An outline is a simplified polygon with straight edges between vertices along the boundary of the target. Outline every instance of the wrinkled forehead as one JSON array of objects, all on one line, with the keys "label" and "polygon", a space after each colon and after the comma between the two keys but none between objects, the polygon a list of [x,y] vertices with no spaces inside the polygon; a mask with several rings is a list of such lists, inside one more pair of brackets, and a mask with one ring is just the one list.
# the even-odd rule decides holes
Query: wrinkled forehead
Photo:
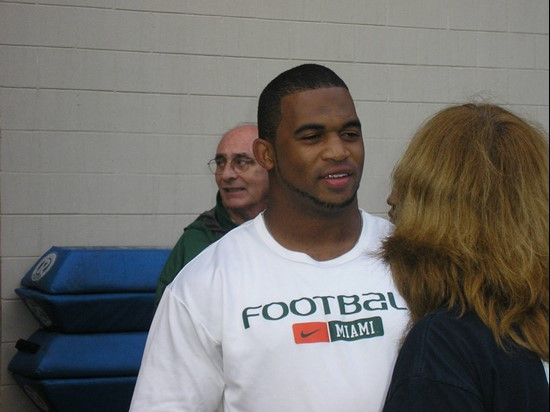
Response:
[{"label": "wrinkled forehead", "polygon": [[223,137],[218,145],[216,152],[216,156],[223,156],[227,158],[232,158],[238,155],[245,154],[253,158],[253,142],[257,139],[258,135],[257,128],[253,127],[243,127],[245,128],[238,129],[228,133]]}]

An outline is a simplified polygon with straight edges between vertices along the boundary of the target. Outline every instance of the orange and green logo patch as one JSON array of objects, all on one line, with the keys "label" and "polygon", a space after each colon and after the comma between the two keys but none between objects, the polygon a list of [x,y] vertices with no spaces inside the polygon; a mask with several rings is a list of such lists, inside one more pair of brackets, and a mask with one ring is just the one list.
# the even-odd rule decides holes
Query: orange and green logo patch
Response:
[{"label": "orange and green logo patch", "polygon": [[343,341],[353,341],[371,338],[384,335],[383,323],[380,317],[370,317],[347,322],[340,321],[300,323],[292,325],[295,343],[298,344]]}]

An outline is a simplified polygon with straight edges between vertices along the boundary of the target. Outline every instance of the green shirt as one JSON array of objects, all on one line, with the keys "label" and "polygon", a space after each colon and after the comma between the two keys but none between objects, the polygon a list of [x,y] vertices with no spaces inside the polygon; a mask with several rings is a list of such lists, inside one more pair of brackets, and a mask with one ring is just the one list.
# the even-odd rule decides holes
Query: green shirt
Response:
[{"label": "green shirt", "polygon": [[172,250],[158,279],[156,293],[156,304],[158,304],[166,287],[176,276],[183,267],[203,250],[211,244],[215,242],[232,229],[239,226],[232,221],[222,203],[220,194],[218,193],[216,199],[216,207],[201,214],[198,218],[185,228],[183,233]]}]

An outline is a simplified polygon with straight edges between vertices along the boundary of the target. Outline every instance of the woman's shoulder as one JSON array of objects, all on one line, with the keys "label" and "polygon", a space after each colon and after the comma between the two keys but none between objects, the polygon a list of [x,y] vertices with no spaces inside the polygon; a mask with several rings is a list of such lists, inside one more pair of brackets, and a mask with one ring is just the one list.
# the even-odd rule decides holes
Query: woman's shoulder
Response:
[{"label": "woman's shoulder", "polygon": [[454,310],[439,309],[427,315],[416,323],[411,329],[404,342],[402,349],[403,355],[412,357],[415,370],[419,373],[428,375],[436,379],[439,375],[448,376],[448,372],[467,369],[471,371],[477,369],[481,363],[486,363],[497,348],[490,330],[483,324],[475,314],[468,312],[461,315],[458,311]]},{"label": "woman's shoulder", "polygon": [[[539,402],[541,398],[540,394],[545,392],[547,400],[547,384],[541,362],[534,353],[510,344],[505,347],[498,345],[491,331],[475,313],[467,312],[461,315],[458,311],[441,309],[433,312],[418,321],[409,332],[401,349],[394,373],[394,387],[418,379],[458,389],[473,396],[487,406],[496,403],[505,408],[493,410],[507,410],[505,405],[520,405],[526,402]],[[525,391],[516,391],[517,387],[522,387]],[[520,410],[514,407],[508,410]]]},{"label": "woman's shoulder", "polygon": [[461,372],[469,375],[475,380],[484,380],[488,371],[524,368],[540,363],[537,357],[531,352],[512,344],[498,345],[492,332],[473,311],[467,311],[462,314],[457,310],[439,309],[427,315],[416,323],[412,328],[406,338],[402,348],[403,355],[411,357],[414,361],[417,372],[433,377],[455,375]]},{"label": "woman's shoulder", "polygon": [[472,342],[472,337],[475,340],[493,340],[492,335],[488,327],[484,325],[480,319],[475,313],[468,311],[461,313],[456,309],[446,309],[442,308],[434,311],[420,319],[411,329],[410,334],[413,338],[426,340],[434,344],[439,344],[441,339],[448,338],[455,338],[461,340],[467,336],[468,342]]}]

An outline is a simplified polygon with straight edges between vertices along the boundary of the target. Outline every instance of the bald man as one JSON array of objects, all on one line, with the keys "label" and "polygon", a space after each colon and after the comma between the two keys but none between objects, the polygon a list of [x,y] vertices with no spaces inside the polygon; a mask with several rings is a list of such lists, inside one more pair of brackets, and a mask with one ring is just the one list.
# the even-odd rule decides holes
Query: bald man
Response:
[{"label": "bald man", "polygon": [[166,286],[170,283],[184,266],[208,246],[219,239],[228,232],[242,223],[255,217],[266,208],[266,200],[268,185],[268,172],[256,162],[253,152],[253,143],[258,137],[258,129],[256,125],[249,124],[235,127],[224,134],[217,147],[215,158],[208,162],[208,166],[214,175],[218,190],[215,207],[203,213],[187,227],[173,249],[160,275],[157,285],[156,300],[158,304]]}]

